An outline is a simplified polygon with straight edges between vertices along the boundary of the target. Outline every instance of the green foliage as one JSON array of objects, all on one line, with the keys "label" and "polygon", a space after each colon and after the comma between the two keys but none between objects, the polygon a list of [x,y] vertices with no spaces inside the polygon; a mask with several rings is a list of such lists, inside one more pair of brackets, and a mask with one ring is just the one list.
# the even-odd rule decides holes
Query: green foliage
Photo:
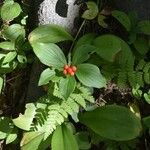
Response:
[{"label": "green foliage", "polygon": [[31,45],[35,43],[56,43],[67,40],[73,40],[72,36],[61,27],[56,25],[44,25],[40,26],[31,32],[29,36],[29,40],[31,44]]},{"label": "green foliage", "polygon": [[108,61],[113,62],[115,58],[115,57],[117,54],[121,49],[121,43],[120,41],[116,36],[112,35],[104,35],[97,37],[94,41],[94,46],[98,47],[97,48],[96,51],[99,56]]},{"label": "green foliage", "polygon": [[73,150],[77,150],[79,149],[78,146],[77,142],[74,135],[71,132],[65,124],[61,125],[63,126],[58,126],[55,131],[52,137],[52,149],[55,150],[68,150],[72,149]]},{"label": "green foliage", "polygon": [[147,34],[145,35],[150,35],[150,21],[148,20],[143,20],[145,21],[140,21],[138,24],[139,32],[142,33]]},{"label": "green foliage", "polygon": [[115,10],[112,12],[112,16],[118,20],[126,29],[128,31],[130,31],[131,27],[131,23],[129,18],[127,14],[121,11]]},{"label": "green foliage", "polygon": [[59,47],[55,44],[51,43],[41,43],[37,42],[39,43],[35,43],[31,46],[33,46],[33,48],[35,55],[39,58],[42,63],[48,66],[51,66],[57,69],[62,70],[65,64],[67,64],[66,59],[63,53]]},{"label": "green foliage", "polygon": [[98,67],[94,65],[85,63],[86,64],[82,64],[78,65],[78,69],[76,74],[80,82],[87,86],[92,87],[98,88],[105,87],[106,83],[106,81],[101,74]]},{"label": "green foliage", "polygon": [[90,20],[94,19],[97,15],[99,10],[98,11],[98,7],[96,3],[91,1],[87,2],[86,1],[87,9],[84,13],[83,12],[82,18],[89,20]]},{"label": "green foliage", "polygon": [[50,69],[51,68],[48,68],[46,69],[41,73],[40,78],[38,84],[39,86],[48,84],[51,79],[55,76],[55,71]]},{"label": "green foliage", "polygon": [[15,2],[12,0],[8,1],[5,1],[5,2],[1,8],[1,16],[2,20],[6,21],[10,21],[17,17],[21,12],[22,11],[20,5],[16,2]]},{"label": "green foliage", "polygon": [[91,112],[87,112],[79,117],[80,121],[96,132],[96,133],[105,138],[114,140],[119,141],[124,141],[133,139],[140,135],[140,133],[142,129],[141,123],[139,118],[138,118],[128,109],[124,107],[115,105],[108,105],[110,106],[106,106],[100,107]]}]

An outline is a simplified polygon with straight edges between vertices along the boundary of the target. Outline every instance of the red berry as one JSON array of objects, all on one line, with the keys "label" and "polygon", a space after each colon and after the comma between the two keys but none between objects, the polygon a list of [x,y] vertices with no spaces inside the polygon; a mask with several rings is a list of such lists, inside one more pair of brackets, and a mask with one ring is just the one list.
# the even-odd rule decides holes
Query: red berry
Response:
[{"label": "red berry", "polygon": [[75,76],[73,75],[76,73],[72,72],[70,74],[71,76]]},{"label": "red berry", "polygon": [[64,69],[66,70],[70,67],[67,65],[68,64],[64,65]]},{"label": "red berry", "polygon": [[73,72],[76,72],[77,68],[76,66],[73,66],[71,67]]},{"label": "red berry", "polygon": [[65,76],[67,74],[67,70],[64,70],[63,73]]},{"label": "red berry", "polygon": [[67,70],[67,71],[70,75],[73,71],[71,70],[73,69],[69,67]]}]

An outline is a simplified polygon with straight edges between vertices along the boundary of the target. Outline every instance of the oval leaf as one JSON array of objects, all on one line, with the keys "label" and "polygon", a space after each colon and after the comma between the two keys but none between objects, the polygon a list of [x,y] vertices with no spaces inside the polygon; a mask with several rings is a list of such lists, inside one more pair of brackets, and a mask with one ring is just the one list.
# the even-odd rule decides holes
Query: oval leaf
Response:
[{"label": "oval leaf", "polygon": [[86,125],[98,134],[103,137],[106,138],[113,140],[120,141],[124,141],[133,139],[139,136],[142,129],[141,123],[139,118],[128,109],[124,107],[115,105],[110,105],[106,106],[100,107],[90,112],[86,112],[86,113],[79,116],[79,120],[84,124]]},{"label": "oval leaf", "polygon": [[21,12],[22,11],[20,5],[17,3],[11,0],[12,1],[9,1],[5,2],[1,9],[1,18],[6,21],[8,21],[12,20],[18,16],[19,16],[19,15]]},{"label": "oval leaf", "polygon": [[98,47],[97,48],[96,53],[101,57],[106,60],[110,62],[113,62],[115,59],[116,54],[121,50],[121,42],[116,36],[112,35],[104,35],[97,37],[94,41],[94,46]]},{"label": "oval leaf", "polygon": [[81,64],[77,66],[77,70],[76,75],[80,82],[86,86],[90,87],[101,88],[106,86],[106,81],[104,77],[102,76],[98,67],[94,65],[90,64]]},{"label": "oval leaf", "polygon": [[35,116],[36,112],[36,108],[34,104],[32,103],[28,103],[30,104],[26,104],[26,109],[24,115],[20,114],[18,118],[13,119],[13,122],[16,127],[17,125],[17,127],[27,131],[29,131],[31,127],[31,125]]},{"label": "oval leaf", "polygon": [[150,35],[150,20],[143,20],[145,21],[140,21],[138,24],[138,28],[139,28],[141,33],[143,33],[147,35]]},{"label": "oval leaf", "polygon": [[44,137],[44,133],[38,132],[26,132],[28,133],[24,133],[23,137],[20,144],[21,148],[21,150],[30,150],[34,148],[34,150],[37,150]]},{"label": "oval leaf", "polygon": [[17,52],[15,51],[11,52],[9,52],[5,57],[3,61],[3,64],[8,63],[15,59],[16,55],[17,57]]},{"label": "oval leaf", "polygon": [[82,45],[76,48],[73,56],[72,63],[73,64],[75,65],[80,64],[84,62],[89,59],[91,53],[95,51],[96,51],[96,47],[95,47],[91,45],[85,44],[87,45]]},{"label": "oval leaf", "polygon": [[94,2],[90,1],[86,3],[87,5],[88,10],[87,10],[83,13],[82,18],[89,20],[90,20],[94,19],[97,15],[99,11],[98,8],[97,4]]},{"label": "oval leaf", "polygon": [[34,52],[38,58],[39,58],[42,63],[48,66],[51,66],[57,69],[61,69],[63,68],[66,63],[67,65],[66,59],[63,53],[59,47],[55,44],[51,43],[35,43],[33,46],[32,44]]},{"label": "oval leaf", "polygon": [[53,77],[55,76],[55,71],[50,69],[51,68],[48,68],[46,69],[41,73],[39,81],[38,86],[44,85],[49,83],[49,82],[52,78]]},{"label": "oval leaf", "polygon": [[51,141],[52,146],[52,150],[79,150],[77,142],[74,136],[71,132],[66,126],[67,125],[61,125],[63,126],[58,126],[55,131],[52,137],[52,143]]},{"label": "oval leaf", "polygon": [[67,40],[73,40],[72,36],[67,32],[66,33],[65,29],[57,25],[44,25],[40,26],[31,32],[29,36],[29,40],[31,44],[36,42],[36,43],[40,42],[41,43],[55,43]]},{"label": "oval leaf", "polygon": [[126,29],[128,31],[130,31],[131,27],[131,22],[127,14],[121,11],[115,10],[112,12],[112,16],[118,20]]},{"label": "oval leaf", "polygon": [[14,43],[10,42],[6,42],[8,41],[4,42],[1,42],[0,44],[0,48],[4,49],[5,50],[14,50],[15,48]]},{"label": "oval leaf", "polygon": [[68,78],[63,78],[60,80],[59,87],[61,93],[66,100],[74,90],[76,86],[76,81],[74,77],[66,77]]},{"label": "oval leaf", "polygon": [[14,24],[10,26],[2,31],[2,33],[4,36],[6,38],[10,40],[14,41],[20,36],[25,37],[25,31],[24,27],[18,24]]}]

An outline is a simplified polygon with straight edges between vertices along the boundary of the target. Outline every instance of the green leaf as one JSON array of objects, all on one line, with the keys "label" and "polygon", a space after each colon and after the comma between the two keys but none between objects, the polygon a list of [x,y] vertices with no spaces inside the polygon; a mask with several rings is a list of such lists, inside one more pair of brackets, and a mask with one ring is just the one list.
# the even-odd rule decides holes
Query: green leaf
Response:
[{"label": "green leaf", "polygon": [[125,141],[133,139],[139,136],[142,129],[142,127],[140,119],[128,109],[124,107],[115,105],[110,105],[106,106],[103,106],[98,108],[93,111],[84,113],[79,116],[79,120],[82,121],[80,122],[86,125],[102,137],[113,140],[120,141]]},{"label": "green leaf", "polygon": [[104,28],[107,28],[108,26],[106,22],[105,23],[106,16],[105,16],[101,14],[99,14],[98,17],[98,24]]},{"label": "green leaf", "polygon": [[64,78],[63,78],[60,80],[59,87],[61,93],[66,100],[74,90],[76,86],[76,81],[74,77],[68,76],[70,77]]},{"label": "green leaf", "polygon": [[1,16],[2,20],[9,21],[10,21],[17,17],[21,12],[22,11],[20,5],[17,3],[13,1],[8,1],[10,2],[6,2],[2,5],[1,12]]},{"label": "green leaf", "polygon": [[55,43],[67,40],[73,40],[72,36],[67,32],[66,33],[65,29],[57,25],[42,25],[40,26],[31,32],[29,36],[29,40],[31,44],[34,43],[39,43],[37,42],[44,43]]},{"label": "green leaf", "polygon": [[67,65],[66,59],[62,51],[56,44],[50,43],[35,43],[33,46],[32,44],[34,52],[38,58],[39,58],[42,63],[48,66],[51,66],[57,69],[63,70],[61,69],[63,68],[66,63]]},{"label": "green leaf", "polygon": [[27,58],[23,52],[21,55],[21,53],[17,55],[17,59],[21,64],[22,62],[22,64],[27,62]]},{"label": "green leaf", "polygon": [[130,31],[131,27],[131,22],[127,14],[121,11],[115,10],[112,12],[112,16],[118,20],[126,29],[128,31]]},{"label": "green leaf", "polygon": [[76,48],[81,46],[84,45],[92,45],[93,42],[96,36],[97,35],[93,33],[89,33],[87,34],[86,34],[80,38],[78,40],[76,44],[75,45],[74,51],[75,49],[76,51]]},{"label": "green leaf", "polygon": [[0,77],[0,94],[2,92],[4,81],[2,77]]},{"label": "green leaf", "polygon": [[55,75],[55,71],[50,69],[51,68],[48,68],[46,69],[41,73],[40,78],[38,84],[38,86],[44,85],[49,83],[49,82]]},{"label": "green leaf", "polygon": [[17,134],[16,133],[12,133],[8,135],[6,139],[6,144],[9,144],[16,140],[17,136]]},{"label": "green leaf", "polygon": [[11,120],[9,118],[5,117],[1,117],[0,120],[0,140],[5,139],[10,132],[12,131],[13,127],[11,123]]},{"label": "green leaf", "polygon": [[89,1],[90,2],[86,2],[86,3],[88,10],[87,10],[83,13],[82,18],[89,20],[90,20],[94,19],[97,15],[99,11],[98,8],[97,4],[95,2]]},{"label": "green leaf", "polygon": [[138,38],[137,38],[135,42],[133,44],[135,48],[141,55],[145,55],[149,50],[149,47],[148,40],[144,39],[146,38],[140,37]]},{"label": "green leaf", "polygon": [[35,116],[36,112],[36,108],[34,104],[32,103],[28,103],[30,104],[26,104],[26,109],[24,115],[20,114],[18,118],[13,119],[13,122],[16,127],[17,125],[17,127],[27,131],[29,131],[31,127],[31,125]]},{"label": "green leaf", "polygon": [[89,136],[88,132],[78,132],[77,134],[76,132],[76,137],[79,147],[79,149],[84,150],[89,150],[91,148],[91,144],[89,140]]},{"label": "green leaf", "polygon": [[146,102],[149,104],[150,104],[150,94],[146,93],[144,93],[144,97]]},{"label": "green leaf", "polygon": [[14,50],[15,48],[14,43],[10,42],[6,42],[8,41],[4,42],[1,42],[0,44],[0,48],[4,49],[5,50]]},{"label": "green leaf", "polygon": [[73,64],[75,65],[80,64],[84,62],[90,58],[90,54],[95,51],[96,51],[96,47],[95,47],[91,45],[85,44],[86,45],[82,45],[76,48],[72,59],[72,64]]},{"label": "green leaf", "polygon": [[74,136],[71,132],[66,126],[67,125],[60,125],[62,126],[58,126],[54,132],[53,137],[52,135],[52,140],[51,144],[52,146],[52,150],[79,150],[77,142]]},{"label": "green leaf", "polygon": [[17,55],[17,52],[15,51],[11,52],[9,52],[5,57],[3,61],[3,64],[8,63],[14,60]]},{"label": "green leaf", "polygon": [[141,30],[138,32],[143,33],[147,35],[150,35],[150,20],[143,20],[145,21],[140,21],[138,24],[138,28]]},{"label": "green leaf", "polygon": [[146,116],[148,117],[144,117],[142,120],[143,124],[148,128],[150,129],[150,116]]},{"label": "green leaf", "polygon": [[104,77],[102,76],[98,67],[94,65],[90,64],[81,64],[77,66],[77,70],[76,75],[80,82],[86,86],[90,87],[101,88],[106,86],[106,81]]},{"label": "green leaf", "polygon": [[21,141],[20,146],[21,146],[21,150],[32,150],[30,149],[38,150],[38,148],[44,137],[44,133],[38,132],[26,132],[28,133],[24,133],[23,138]]},{"label": "green leaf", "polygon": [[20,35],[24,37],[25,37],[25,31],[24,27],[18,24],[14,24],[10,26],[3,30],[2,33],[4,36],[6,38],[12,41],[15,41]]},{"label": "green leaf", "polygon": [[116,54],[121,50],[121,42],[116,36],[112,35],[104,35],[97,37],[94,42],[94,46],[98,47],[97,48],[97,50],[96,51],[99,56],[106,60],[110,62],[113,62],[115,59]]}]

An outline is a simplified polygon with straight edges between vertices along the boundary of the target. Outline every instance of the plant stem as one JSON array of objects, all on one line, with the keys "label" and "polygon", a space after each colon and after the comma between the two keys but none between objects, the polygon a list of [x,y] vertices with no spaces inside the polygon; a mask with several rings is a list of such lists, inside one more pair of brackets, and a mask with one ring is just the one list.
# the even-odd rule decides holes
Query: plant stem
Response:
[{"label": "plant stem", "polygon": [[81,25],[76,35],[70,48],[69,53],[71,53],[71,49],[72,50],[77,39],[86,21],[87,20],[84,20]]}]

